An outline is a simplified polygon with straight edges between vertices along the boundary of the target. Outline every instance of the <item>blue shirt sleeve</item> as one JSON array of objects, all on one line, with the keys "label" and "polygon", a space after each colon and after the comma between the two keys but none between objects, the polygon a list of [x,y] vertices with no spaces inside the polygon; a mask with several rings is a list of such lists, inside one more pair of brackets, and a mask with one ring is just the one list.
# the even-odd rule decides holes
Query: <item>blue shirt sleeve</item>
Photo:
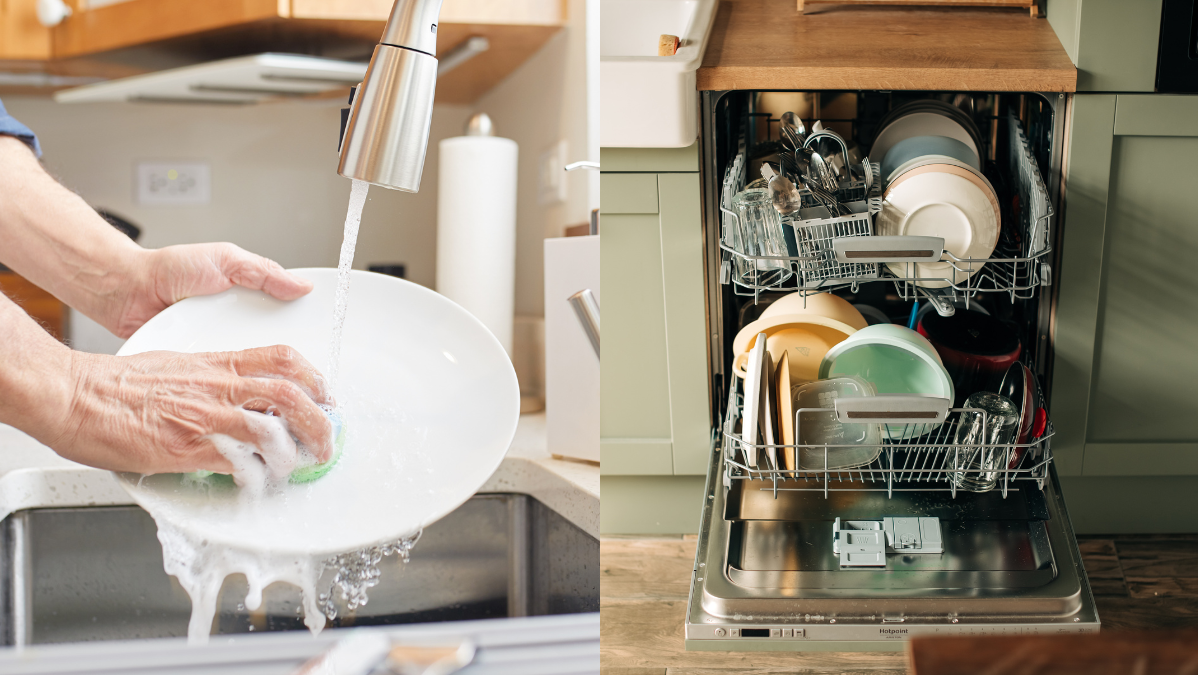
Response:
[{"label": "blue shirt sleeve", "polygon": [[17,138],[24,142],[32,149],[36,156],[40,158],[42,155],[40,144],[35,134],[26,126],[8,114],[0,100],[0,135],[9,135]]}]

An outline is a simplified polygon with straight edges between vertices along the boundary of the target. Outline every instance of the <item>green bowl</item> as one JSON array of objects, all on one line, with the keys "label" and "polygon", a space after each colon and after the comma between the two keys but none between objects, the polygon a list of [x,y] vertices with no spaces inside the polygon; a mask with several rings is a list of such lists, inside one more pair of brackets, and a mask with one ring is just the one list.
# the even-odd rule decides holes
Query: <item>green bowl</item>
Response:
[{"label": "green bowl", "polygon": [[[954,400],[953,381],[943,365],[940,357],[929,341],[915,331],[893,324],[876,324],[860,330],[832,348],[823,359],[819,371],[820,379],[857,376],[874,385],[879,394],[907,394],[936,396]],[[888,436],[894,439],[914,438],[928,432],[930,425],[908,424],[886,425]]]}]

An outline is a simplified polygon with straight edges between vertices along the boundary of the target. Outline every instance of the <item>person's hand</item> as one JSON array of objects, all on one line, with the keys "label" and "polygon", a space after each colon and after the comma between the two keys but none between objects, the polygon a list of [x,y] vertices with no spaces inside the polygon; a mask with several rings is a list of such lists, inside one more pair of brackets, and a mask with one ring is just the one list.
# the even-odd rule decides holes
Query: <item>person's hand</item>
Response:
[{"label": "person's hand", "polygon": [[199,353],[149,352],[128,358],[72,352],[70,402],[61,413],[47,444],[68,459],[103,469],[143,473],[188,472],[202,469],[231,474],[234,467],[218,450],[210,436],[221,433],[260,449],[259,456],[273,475],[287,475],[296,459],[296,446],[287,438],[283,455],[271,454],[279,433],[247,411],[271,412],[284,418],[290,432],[323,463],[333,452],[332,426],[319,405],[335,405],[321,374],[295,350],[283,345],[236,352]]},{"label": "person's hand", "polygon": [[130,274],[132,280],[114,300],[114,304],[102,322],[119,337],[127,338],[147,321],[167,307],[187,297],[217,294],[236,285],[265,292],[280,300],[293,300],[310,292],[313,287],[311,282],[288,272],[276,262],[248,252],[230,243],[211,243],[172,246],[140,252],[134,259],[135,268]]}]

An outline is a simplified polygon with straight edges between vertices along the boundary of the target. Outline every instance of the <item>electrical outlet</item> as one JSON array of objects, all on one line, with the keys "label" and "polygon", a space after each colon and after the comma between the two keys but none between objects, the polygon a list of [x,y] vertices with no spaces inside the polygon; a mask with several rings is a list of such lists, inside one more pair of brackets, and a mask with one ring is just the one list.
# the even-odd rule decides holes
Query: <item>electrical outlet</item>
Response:
[{"label": "electrical outlet", "polygon": [[136,169],[137,186],[136,191],[137,203],[144,205],[200,205],[209,203],[211,196],[211,184],[210,165],[206,162],[138,162]]},{"label": "electrical outlet", "polygon": [[538,204],[546,205],[565,202],[567,198],[567,177],[565,169],[567,161],[567,142],[564,138],[539,156]]}]

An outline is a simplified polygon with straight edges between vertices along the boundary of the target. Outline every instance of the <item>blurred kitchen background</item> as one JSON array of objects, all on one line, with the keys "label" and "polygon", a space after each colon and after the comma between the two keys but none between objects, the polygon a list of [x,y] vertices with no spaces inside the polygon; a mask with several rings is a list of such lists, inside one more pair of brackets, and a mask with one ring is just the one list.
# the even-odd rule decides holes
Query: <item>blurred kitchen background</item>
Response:
[{"label": "blurred kitchen background", "polygon": [[[336,266],[351,182],[337,174],[340,110],[348,105],[349,85],[308,97],[262,97],[258,103],[239,105],[167,102],[55,102],[55,91],[130,75],[266,52],[310,55],[366,63],[381,33],[393,0],[69,0],[5,0],[0,3],[0,98],[10,113],[39,134],[47,170],[93,205],[140,227],[139,244],[152,248],[193,242],[228,241],[292,267]],[[489,47],[439,77],[427,158],[419,194],[371,188],[365,207],[354,266],[403,265],[405,278],[434,289],[436,266],[439,140],[463,134],[465,122],[476,112],[487,112],[498,135],[518,143],[515,321],[512,354],[524,395],[535,402],[544,395],[543,240],[587,232],[590,213],[600,205],[598,171],[563,171],[564,164],[599,158],[593,90],[598,34],[595,3],[584,0],[444,0],[436,54],[441,61],[472,38],[485,37]],[[139,196],[139,164],[151,162],[207,167],[210,190],[200,203],[150,204]],[[123,342],[75,311],[63,315],[60,329],[71,346],[84,351],[114,353]],[[22,301],[53,329],[58,305],[8,275],[0,278],[0,288]],[[456,186],[468,200],[471,175]]]}]

